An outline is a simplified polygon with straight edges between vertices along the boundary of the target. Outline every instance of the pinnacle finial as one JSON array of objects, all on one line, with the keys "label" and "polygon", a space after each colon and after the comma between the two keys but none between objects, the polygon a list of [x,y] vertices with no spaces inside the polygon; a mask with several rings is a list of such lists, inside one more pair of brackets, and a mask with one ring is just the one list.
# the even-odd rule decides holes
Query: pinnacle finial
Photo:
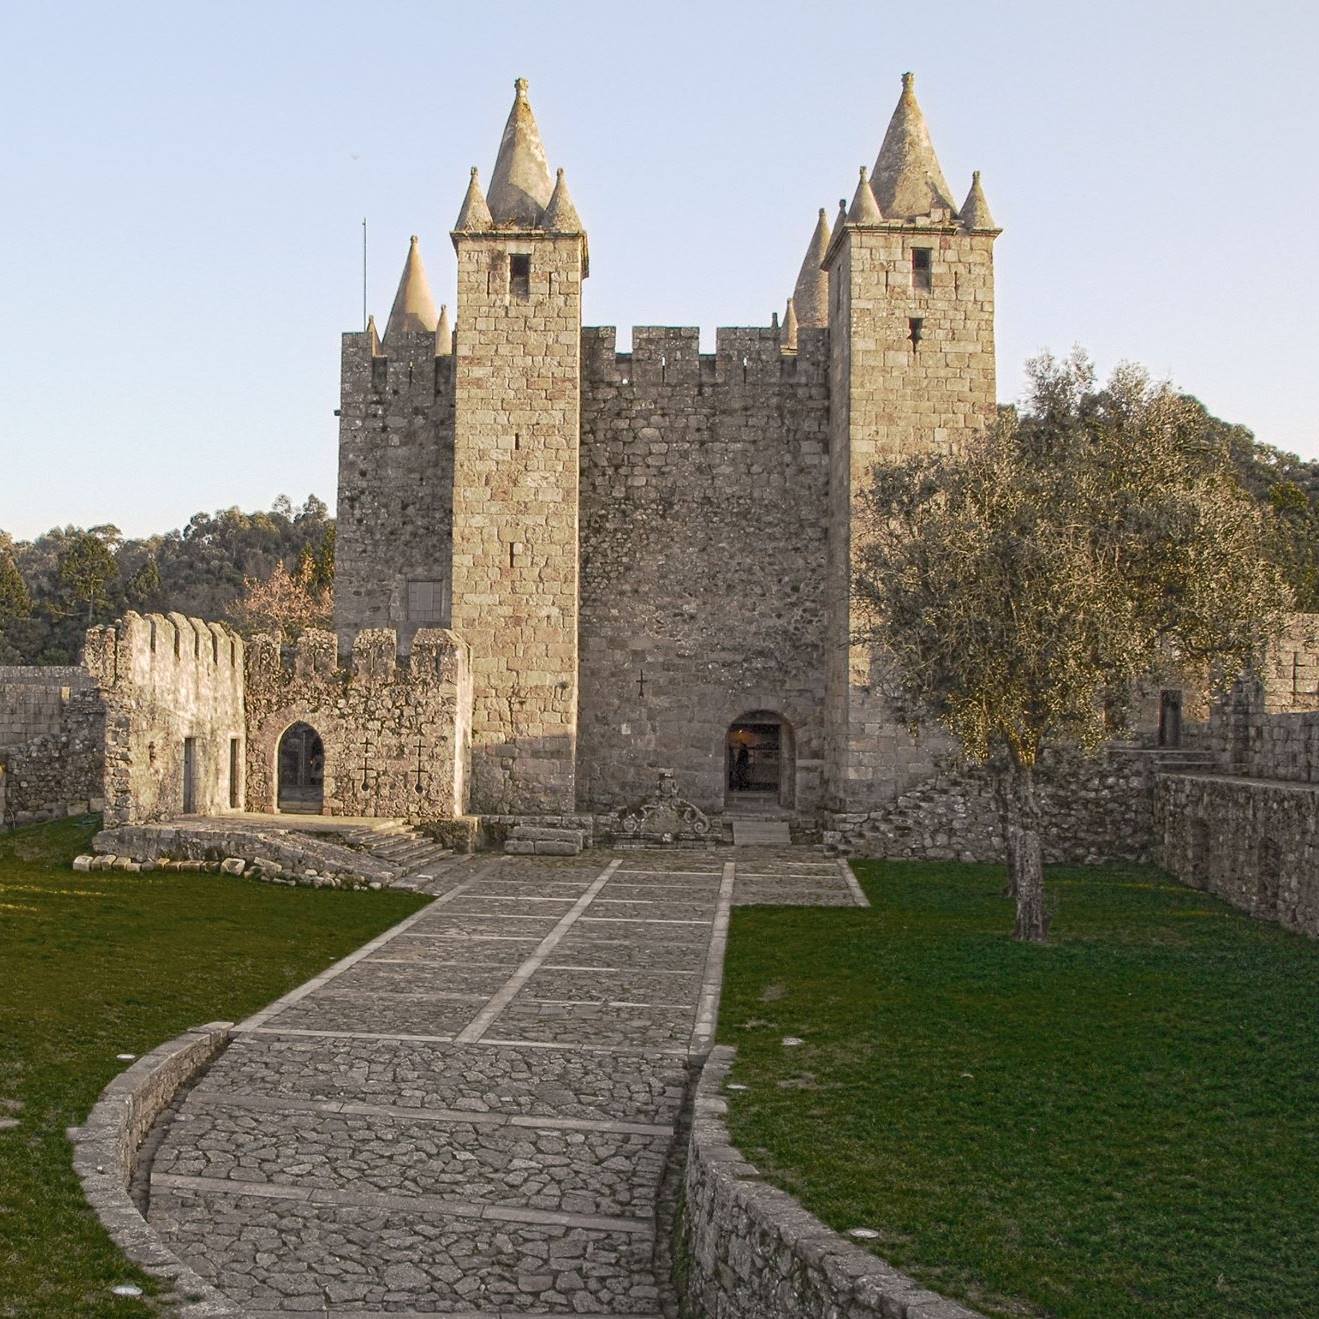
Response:
[{"label": "pinnacle finial", "polygon": [[560,167],[556,173],[556,183],[543,217],[543,226],[547,231],[565,233],[584,233],[584,227],[570,195],[564,169]]},{"label": "pinnacle finial", "polygon": [[480,186],[478,168],[471,167],[468,187],[454,227],[454,232],[469,232],[487,230],[493,228],[493,220],[484,194]]},{"label": "pinnacle finial", "polygon": [[442,304],[436,329],[435,344],[435,357],[443,357],[452,355],[453,349],[453,336],[447,308],[447,304]]},{"label": "pinnacle finial", "polygon": [[998,227],[993,218],[981,182],[981,172],[977,170],[973,172],[971,187],[958,215],[962,227],[969,231],[997,231]]},{"label": "pinnacle finial", "polygon": [[857,224],[877,224],[882,222],[883,216],[870,184],[867,169],[864,165],[859,168],[859,182],[850,208],[847,213],[847,221]]},{"label": "pinnacle finial", "polygon": [[488,204],[496,224],[527,228],[538,227],[553,191],[546,154],[535,118],[527,97],[527,79],[520,78],[515,81],[515,98],[505,126],[488,193]]},{"label": "pinnacle finial", "polygon": [[832,235],[824,208],[819,208],[817,222],[803,259],[791,299],[798,324],[813,328],[828,326],[828,279],[822,267]]},{"label": "pinnacle finial", "polygon": [[951,212],[955,209],[951,193],[936,156],[922,110],[915,96],[915,75],[906,72],[902,77],[902,92],[889,124],[873,170],[873,188],[883,214],[891,219],[914,219],[930,215],[933,210],[940,209]]},{"label": "pinnacle finial", "polygon": [[372,357],[380,356],[380,339],[375,320],[374,314],[368,315],[366,331],[368,339]]},{"label": "pinnacle finial", "polygon": [[780,350],[787,353],[796,352],[798,347],[798,338],[799,320],[795,308],[795,301],[793,296],[789,296],[786,304],[780,339]]},{"label": "pinnacle finial", "polygon": [[395,297],[386,326],[385,341],[391,345],[400,334],[434,333],[437,319],[433,299],[419,249],[419,239],[413,234]]}]

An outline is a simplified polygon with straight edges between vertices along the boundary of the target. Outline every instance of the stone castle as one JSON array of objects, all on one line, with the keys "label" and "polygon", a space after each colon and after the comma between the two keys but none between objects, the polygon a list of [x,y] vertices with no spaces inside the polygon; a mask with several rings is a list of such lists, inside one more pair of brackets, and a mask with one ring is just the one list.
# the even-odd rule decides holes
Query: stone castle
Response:
[{"label": "stone castle", "polygon": [[[820,210],[781,322],[717,330],[714,354],[701,354],[697,328],[634,327],[630,354],[616,351],[616,329],[581,324],[588,238],[561,168],[553,174],[521,79],[485,192],[474,168],[451,235],[457,261],[457,317],[435,306],[414,237],[382,339],[374,323],[342,337],[335,632],[310,631],[292,648],[177,614],[127,617],[89,632],[82,666],[0,670],[0,818],[13,822],[103,805],[108,826],[131,828],[174,817],[276,813],[402,819],[497,843],[509,828],[721,839],[709,817],[772,814],[792,820],[794,832],[881,856],[1000,857],[998,815],[983,776],[956,763],[937,732],[916,739],[885,703],[864,648],[852,645],[853,508],[877,461],[961,445],[996,409],[993,248],[998,233],[977,174],[959,208],[941,170],[909,74],[875,159],[831,223]],[[1262,684],[1246,684],[1213,710],[1194,708],[1178,689],[1151,692],[1135,735],[1094,762],[1059,756],[1048,781],[1050,860],[1156,857],[1176,873],[1299,928],[1319,929],[1319,619],[1298,617]]]},{"label": "stone castle", "polygon": [[697,328],[634,327],[631,353],[618,354],[613,327],[583,327],[583,284],[589,272],[588,238],[561,169],[553,174],[521,79],[486,193],[474,169],[451,236],[457,257],[458,319],[435,309],[415,237],[381,343],[374,326],[343,336],[336,609],[341,650],[365,629],[394,628],[405,652],[418,628],[450,628],[471,648],[471,810],[514,814],[612,810],[647,792],[659,768],[672,768],[684,794],[706,811],[723,811],[730,792],[758,792],[799,813],[867,810],[929,773],[929,750],[916,746],[870,692],[865,655],[849,647],[850,506],[876,458],[956,445],[995,409],[993,245],[998,232],[977,178],[960,208],[943,177],[909,74],[875,162],[831,224],[821,209],[781,323],[718,329],[714,354],[700,353]]}]

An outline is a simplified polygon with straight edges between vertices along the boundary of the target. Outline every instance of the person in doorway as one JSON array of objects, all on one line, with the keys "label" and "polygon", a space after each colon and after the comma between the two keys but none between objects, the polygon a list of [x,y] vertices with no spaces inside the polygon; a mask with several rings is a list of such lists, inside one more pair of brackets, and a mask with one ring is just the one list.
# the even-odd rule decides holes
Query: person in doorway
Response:
[{"label": "person in doorway", "polygon": [[739,748],[735,759],[734,780],[734,787],[739,790],[746,790],[749,783],[749,776],[750,756],[748,747],[743,743]]}]

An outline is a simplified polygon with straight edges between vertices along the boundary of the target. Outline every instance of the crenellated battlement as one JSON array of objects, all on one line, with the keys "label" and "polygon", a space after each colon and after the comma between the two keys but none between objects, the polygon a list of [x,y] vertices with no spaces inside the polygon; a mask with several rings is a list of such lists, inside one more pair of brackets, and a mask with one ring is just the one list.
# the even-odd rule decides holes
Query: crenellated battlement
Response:
[{"label": "crenellated battlement", "polygon": [[249,680],[265,691],[294,686],[379,686],[457,683],[465,666],[468,649],[463,639],[449,629],[425,628],[414,633],[409,650],[403,652],[395,629],[375,628],[360,630],[352,640],[350,652],[341,655],[337,635],[329,630],[309,629],[290,645],[285,645],[276,637],[266,633],[254,637],[247,647],[247,669]]},{"label": "crenellated battlement", "polygon": [[175,681],[190,670],[206,680],[241,681],[245,650],[243,639],[228,626],[176,613],[140,615],[131,610],[114,622],[89,629],[84,641],[83,666],[105,688],[127,683],[142,685],[164,679]]},{"label": "crenellated battlement", "polygon": [[795,348],[790,346],[783,327],[717,327],[715,353],[700,353],[698,327],[634,326],[631,353],[617,353],[617,327],[584,327],[582,333],[582,366],[584,386],[638,387],[725,386],[730,388],[827,383],[829,363],[829,331],[825,328],[800,328]]}]

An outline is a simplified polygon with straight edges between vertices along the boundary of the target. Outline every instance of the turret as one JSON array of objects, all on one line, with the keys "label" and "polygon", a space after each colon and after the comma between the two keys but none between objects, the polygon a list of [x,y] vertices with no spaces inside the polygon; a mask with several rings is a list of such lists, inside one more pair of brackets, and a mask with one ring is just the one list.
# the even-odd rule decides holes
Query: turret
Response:
[{"label": "turret", "polygon": [[452,237],[458,262],[454,435],[452,627],[472,646],[475,695],[472,738],[473,810],[489,813],[558,813],[574,810],[577,701],[578,513],[581,293],[587,270],[587,238],[561,169],[553,182],[524,79],[518,79],[487,196],[482,196],[475,169]]},{"label": "turret", "polygon": [[831,724],[825,771],[826,805],[847,812],[871,810],[931,771],[930,747],[894,735],[893,745],[882,745],[872,734],[876,727],[900,727],[901,719],[885,705],[865,650],[850,644],[861,622],[853,615],[849,589],[859,549],[852,512],[878,464],[922,453],[951,451],[991,419],[995,406],[993,243],[997,231],[976,183],[960,223],[914,91],[914,78],[908,73],[869,180],[863,168],[849,209],[834,229],[823,262],[829,278],[830,424],[830,553],[826,595],[830,654],[837,657],[825,676]]}]

